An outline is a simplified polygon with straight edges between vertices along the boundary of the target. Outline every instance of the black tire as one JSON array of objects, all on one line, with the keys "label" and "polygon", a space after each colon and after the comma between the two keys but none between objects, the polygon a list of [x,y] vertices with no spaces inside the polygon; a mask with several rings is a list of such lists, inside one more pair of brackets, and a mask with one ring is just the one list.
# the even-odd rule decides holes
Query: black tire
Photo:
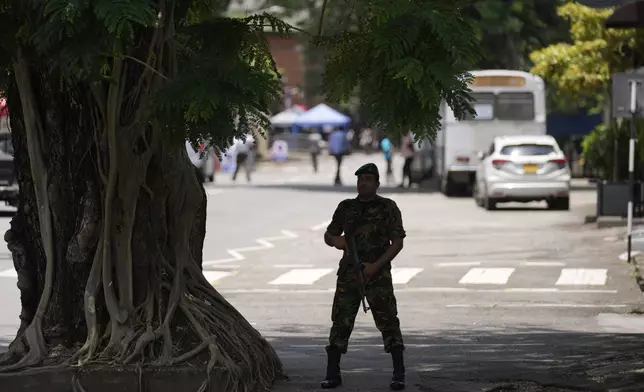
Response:
[{"label": "black tire", "polygon": [[548,206],[548,209],[555,210],[563,211],[567,211],[570,210],[570,201],[569,197],[562,197],[560,198],[556,198],[547,202]]},{"label": "black tire", "polygon": [[484,205],[483,200],[480,196],[477,183],[475,181],[473,188],[473,190],[472,195],[476,205],[479,207],[483,207]]},{"label": "black tire", "polygon": [[483,206],[487,211],[491,211],[496,210],[497,206],[497,202],[495,199],[488,197],[486,197],[483,202]]}]

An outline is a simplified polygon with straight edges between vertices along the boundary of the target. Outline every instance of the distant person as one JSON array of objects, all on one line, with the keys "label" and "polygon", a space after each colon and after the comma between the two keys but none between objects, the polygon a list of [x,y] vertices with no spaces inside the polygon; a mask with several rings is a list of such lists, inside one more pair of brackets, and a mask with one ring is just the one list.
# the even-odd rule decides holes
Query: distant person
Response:
[{"label": "distant person", "polygon": [[380,148],[382,149],[386,163],[386,179],[387,183],[391,182],[393,181],[392,158],[392,149],[393,145],[386,135],[380,142]]},{"label": "distant person", "polygon": [[372,153],[373,143],[373,132],[370,128],[366,128],[364,129],[363,129],[360,135],[360,142],[359,142],[362,149],[368,154]]},{"label": "distant person", "polygon": [[234,150],[236,157],[236,166],[232,178],[233,181],[236,181],[237,176],[242,165],[245,167],[246,174],[248,183],[251,181],[251,172],[253,163],[253,148],[254,140],[251,135],[247,135],[245,142],[239,139],[235,139]]},{"label": "distant person", "polygon": [[311,156],[314,173],[318,173],[318,158],[321,151],[322,137],[319,132],[312,132],[309,136],[309,140],[310,144],[309,149]]},{"label": "distant person", "polygon": [[335,185],[342,185],[340,173],[341,171],[341,166],[343,158],[348,153],[349,149],[349,141],[348,136],[346,132],[340,129],[336,129],[329,135],[328,144],[329,155],[333,156],[336,160],[337,164],[336,174],[334,182]]},{"label": "distant person", "polygon": [[412,179],[411,168],[414,158],[414,142],[412,137],[411,132],[403,137],[402,142],[401,148],[402,154],[405,159],[402,172],[402,181],[399,187],[404,188],[405,178],[409,178],[408,179],[407,187],[411,187],[412,183]]}]

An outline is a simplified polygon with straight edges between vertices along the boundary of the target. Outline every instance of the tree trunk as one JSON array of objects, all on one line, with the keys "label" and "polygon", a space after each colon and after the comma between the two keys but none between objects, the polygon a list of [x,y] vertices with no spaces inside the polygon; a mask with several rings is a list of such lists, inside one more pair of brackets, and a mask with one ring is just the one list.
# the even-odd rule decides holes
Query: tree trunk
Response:
[{"label": "tree trunk", "polygon": [[17,337],[3,361],[4,372],[46,365],[79,366],[108,360],[115,366],[134,364],[172,365],[187,361],[206,366],[206,383],[214,367],[223,367],[236,378],[233,389],[257,390],[267,388],[282,372],[281,362],[270,345],[206,280],[201,273],[202,249],[206,226],[206,195],[182,144],[172,145],[159,138],[159,129],[150,124],[140,125],[136,120],[143,102],[131,110],[122,98],[124,93],[134,90],[137,82],[146,78],[142,66],[127,66],[116,59],[112,72],[121,83],[105,92],[105,106],[98,105],[101,94],[87,85],[71,86],[51,76],[44,69],[31,68],[18,56],[14,66],[15,82],[8,93],[17,177],[21,192],[19,208],[5,237],[13,256],[21,297],[21,324]]}]

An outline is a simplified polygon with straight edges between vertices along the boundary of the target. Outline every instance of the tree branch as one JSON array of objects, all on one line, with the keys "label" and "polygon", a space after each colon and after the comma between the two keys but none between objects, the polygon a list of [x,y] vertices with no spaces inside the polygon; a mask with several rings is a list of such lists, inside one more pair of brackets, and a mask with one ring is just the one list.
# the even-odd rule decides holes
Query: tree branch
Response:
[{"label": "tree branch", "polygon": [[318,38],[320,38],[322,34],[323,27],[324,17],[326,10],[328,0],[324,0],[320,10],[320,16],[318,30],[318,35],[317,33]]}]

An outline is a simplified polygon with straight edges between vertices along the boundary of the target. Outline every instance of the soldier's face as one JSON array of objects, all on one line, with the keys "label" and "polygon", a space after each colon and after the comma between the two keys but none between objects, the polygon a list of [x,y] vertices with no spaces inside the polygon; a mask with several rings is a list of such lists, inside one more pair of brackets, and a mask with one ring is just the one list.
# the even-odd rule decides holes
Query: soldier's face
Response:
[{"label": "soldier's face", "polygon": [[369,196],[375,194],[379,186],[379,182],[376,177],[372,174],[362,174],[358,176],[357,182],[357,186],[358,194],[364,196]]}]

